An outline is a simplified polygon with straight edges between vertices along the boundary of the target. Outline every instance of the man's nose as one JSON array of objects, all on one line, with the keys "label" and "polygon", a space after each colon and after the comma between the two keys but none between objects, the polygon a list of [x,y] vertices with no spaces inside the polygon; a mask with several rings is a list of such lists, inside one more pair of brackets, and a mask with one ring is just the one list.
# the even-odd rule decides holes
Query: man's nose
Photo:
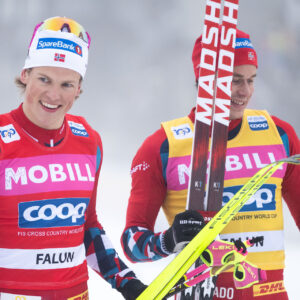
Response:
[{"label": "man's nose", "polygon": [[48,92],[47,90],[47,95],[49,98],[49,100],[55,101],[60,99],[60,91],[59,87],[57,87],[53,85],[54,86],[49,87]]},{"label": "man's nose", "polygon": [[248,82],[244,82],[239,89],[239,91],[240,95],[245,96],[249,96],[251,93],[251,88]]}]

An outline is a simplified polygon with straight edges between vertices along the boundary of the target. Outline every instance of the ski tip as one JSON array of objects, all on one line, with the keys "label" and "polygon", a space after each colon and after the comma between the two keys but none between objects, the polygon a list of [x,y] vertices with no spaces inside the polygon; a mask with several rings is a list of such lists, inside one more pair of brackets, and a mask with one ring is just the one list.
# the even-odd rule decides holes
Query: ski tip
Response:
[{"label": "ski tip", "polygon": [[296,154],[296,155],[291,156],[283,159],[279,161],[293,164],[300,164],[300,154]]}]

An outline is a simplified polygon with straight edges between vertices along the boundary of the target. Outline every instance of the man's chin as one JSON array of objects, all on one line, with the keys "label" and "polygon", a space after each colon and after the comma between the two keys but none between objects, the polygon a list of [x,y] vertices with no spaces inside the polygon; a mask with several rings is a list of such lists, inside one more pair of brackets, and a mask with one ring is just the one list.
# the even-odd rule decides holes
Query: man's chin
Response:
[{"label": "man's chin", "polygon": [[244,109],[243,111],[233,112],[230,113],[230,120],[232,120],[241,119],[243,115]]}]

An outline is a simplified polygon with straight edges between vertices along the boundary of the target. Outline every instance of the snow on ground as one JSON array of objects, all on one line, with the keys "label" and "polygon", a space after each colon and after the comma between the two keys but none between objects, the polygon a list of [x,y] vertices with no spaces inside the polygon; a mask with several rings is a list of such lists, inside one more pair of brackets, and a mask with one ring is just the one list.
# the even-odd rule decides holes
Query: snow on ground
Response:
[{"label": "snow on ground", "polygon": [[[146,263],[132,264],[126,259],[120,245],[120,238],[125,222],[126,207],[130,189],[130,178],[129,174],[130,166],[117,167],[113,163],[109,163],[104,160],[98,193],[98,203],[97,207],[98,217],[115,247],[121,258],[134,270],[137,275],[145,284],[149,284],[161,270],[165,267],[172,257],[167,258],[153,263]],[[290,300],[298,300],[297,272],[300,266],[299,253],[300,245],[299,232],[285,205],[284,206],[284,211],[286,230],[285,234],[286,246],[286,258],[285,285],[289,294]],[[89,282],[89,286],[90,300],[97,300],[101,299],[116,300],[123,299],[121,294],[112,289],[108,284],[93,271],[89,270],[90,277]],[[157,223],[156,230],[163,230],[168,226],[162,213],[160,212]]]}]

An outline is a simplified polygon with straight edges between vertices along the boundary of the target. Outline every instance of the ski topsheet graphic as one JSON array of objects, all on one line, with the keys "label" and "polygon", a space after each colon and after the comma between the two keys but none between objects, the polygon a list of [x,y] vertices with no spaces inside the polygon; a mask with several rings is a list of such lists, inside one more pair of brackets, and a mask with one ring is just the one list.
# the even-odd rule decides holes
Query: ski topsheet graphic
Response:
[{"label": "ski topsheet graphic", "polygon": [[[219,24],[221,9],[221,0],[208,0],[206,6],[206,11],[202,39],[202,46],[198,84],[198,91],[195,116],[195,128],[191,161],[191,173],[188,192],[187,205],[188,209],[207,210],[218,210],[221,208],[225,163],[227,140],[227,132],[229,121],[231,94],[231,86],[233,70],[236,30],[238,7],[238,0],[224,0],[222,27]],[[206,173],[210,179],[210,188],[205,196],[206,178]],[[211,131],[212,131],[211,142],[212,146],[209,145]],[[209,148],[211,149],[209,159]],[[208,158],[210,163],[207,166]]]},{"label": "ski topsheet graphic", "polygon": [[300,154],[298,154],[272,163],[266,166],[257,172],[230,200],[211,220],[197,235],[152,282],[147,288],[137,299],[140,300],[161,300],[168,292],[182,277],[201,254],[224,228],[247,201],[272,175],[278,169],[285,163],[300,164]]},{"label": "ski topsheet graphic", "polygon": [[[196,105],[193,148],[191,159],[191,173],[188,192],[187,203],[187,209],[214,211],[219,211],[222,206],[225,165],[227,142],[231,97],[231,86],[233,71],[237,21],[238,15],[239,0],[224,0],[222,5],[222,0],[207,0],[206,5],[202,38],[202,47],[199,64],[198,92]],[[216,277],[209,277],[203,282],[186,291],[175,297],[183,300],[191,298],[195,300],[209,300],[213,298],[213,294],[216,281]],[[198,259],[193,267],[197,267],[202,263]]]}]

